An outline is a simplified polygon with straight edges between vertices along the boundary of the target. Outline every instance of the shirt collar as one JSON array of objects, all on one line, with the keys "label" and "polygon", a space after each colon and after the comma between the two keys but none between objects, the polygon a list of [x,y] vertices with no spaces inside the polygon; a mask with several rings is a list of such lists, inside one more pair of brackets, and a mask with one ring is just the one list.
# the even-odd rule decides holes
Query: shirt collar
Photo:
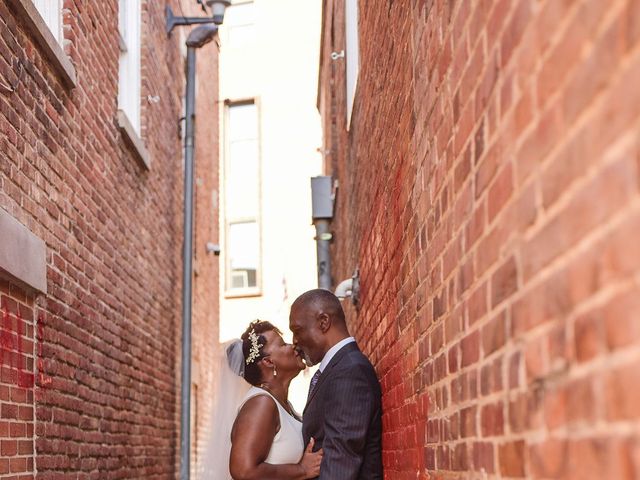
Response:
[{"label": "shirt collar", "polygon": [[355,337],[347,337],[336,344],[327,351],[322,360],[319,366],[319,372],[325,371],[324,370],[331,360],[340,349],[346,345],[350,343],[355,342]]}]

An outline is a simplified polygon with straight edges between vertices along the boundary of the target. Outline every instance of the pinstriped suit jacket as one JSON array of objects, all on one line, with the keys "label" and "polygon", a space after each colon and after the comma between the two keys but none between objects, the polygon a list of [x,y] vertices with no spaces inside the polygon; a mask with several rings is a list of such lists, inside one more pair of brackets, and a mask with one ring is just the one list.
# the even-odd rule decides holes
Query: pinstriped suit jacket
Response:
[{"label": "pinstriped suit jacket", "polygon": [[310,436],[315,438],[315,451],[322,447],[324,451],[319,480],[379,480],[383,479],[381,443],[382,430],[381,415],[381,389],[375,372],[370,362],[361,352],[355,343],[349,343],[338,351],[321,374],[304,410],[303,419],[303,434],[305,445],[309,442]]}]

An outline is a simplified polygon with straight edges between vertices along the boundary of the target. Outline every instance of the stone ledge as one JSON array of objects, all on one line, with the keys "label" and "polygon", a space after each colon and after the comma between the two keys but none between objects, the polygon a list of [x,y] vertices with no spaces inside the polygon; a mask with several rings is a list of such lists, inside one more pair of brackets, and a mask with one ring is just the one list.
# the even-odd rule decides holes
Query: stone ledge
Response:
[{"label": "stone ledge", "polygon": [[146,170],[150,170],[151,164],[150,156],[141,139],[131,124],[125,112],[118,109],[117,114],[118,125],[127,143],[134,151]]},{"label": "stone ledge", "polygon": [[68,88],[75,88],[77,85],[76,72],[69,58],[65,53],[31,0],[9,0],[9,3],[16,9],[18,17],[32,34],[36,42],[40,47],[44,55],[52,64],[61,77],[63,81]]},{"label": "stone ledge", "polygon": [[0,275],[16,281],[22,286],[47,294],[46,265],[46,247],[45,242],[35,235],[3,209],[0,209]]}]

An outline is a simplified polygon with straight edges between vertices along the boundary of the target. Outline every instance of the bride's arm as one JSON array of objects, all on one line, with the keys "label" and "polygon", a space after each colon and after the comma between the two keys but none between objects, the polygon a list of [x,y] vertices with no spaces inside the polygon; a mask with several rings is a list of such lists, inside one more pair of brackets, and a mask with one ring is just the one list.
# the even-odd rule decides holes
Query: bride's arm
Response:
[{"label": "bride's arm", "polygon": [[248,400],[239,412],[234,424],[231,437],[232,441],[230,460],[230,470],[232,477],[236,480],[301,480],[317,477],[322,453],[306,453],[302,460],[296,464],[283,464],[277,465],[265,463],[275,436],[279,428],[279,416],[277,407],[272,399],[264,395],[259,395]]}]

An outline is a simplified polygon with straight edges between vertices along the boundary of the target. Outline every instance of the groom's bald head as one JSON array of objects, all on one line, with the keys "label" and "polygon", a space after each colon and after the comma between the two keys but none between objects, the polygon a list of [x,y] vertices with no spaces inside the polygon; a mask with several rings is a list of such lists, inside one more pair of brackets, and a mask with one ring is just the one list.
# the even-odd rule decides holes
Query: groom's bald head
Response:
[{"label": "groom's bald head", "polygon": [[294,302],[291,308],[305,308],[313,312],[324,312],[331,316],[334,321],[343,325],[346,325],[344,311],[339,300],[334,294],[327,290],[323,289],[314,289],[301,294]]},{"label": "groom's bald head", "polygon": [[294,336],[294,342],[303,349],[309,359],[314,363],[320,362],[325,353],[335,344],[349,335],[345,320],[345,315],[339,300],[334,294],[327,290],[321,289],[315,289],[306,292],[299,296],[292,305],[290,316],[290,328]]}]

